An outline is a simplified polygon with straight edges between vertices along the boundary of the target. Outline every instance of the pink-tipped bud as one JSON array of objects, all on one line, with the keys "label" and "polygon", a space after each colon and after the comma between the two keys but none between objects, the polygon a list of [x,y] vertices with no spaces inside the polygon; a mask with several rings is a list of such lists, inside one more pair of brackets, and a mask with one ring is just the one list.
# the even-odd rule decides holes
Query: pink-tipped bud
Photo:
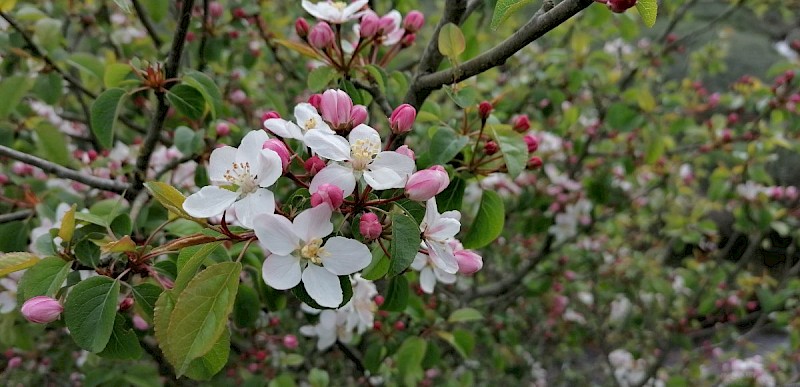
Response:
[{"label": "pink-tipped bud", "polygon": [[417,113],[415,108],[408,104],[402,104],[393,111],[390,117],[390,125],[393,133],[398,134],[403,134],[410,131],[414,123]]},{"label": "pink-tipped bud", "polygon": [[535,152],[538,148],[539,146],[539,142],[538,138],[532,135],[526,135],[525,137],[524,135],[524,140],[527,144],[528,152],[531,153]]},{"label": "pink-tipped bud", "polygon": [[473,251],[471,250],[461,250],[454,253],[458,264],[458,272],[462,274],[472,274],[478,271],[482,268],[483,264],[482,257]]},{"label": "pink-tipped bud", "polygon": [[262,122],[267,120],[270,119],[277,119],[281,118],[280,114],[278,112],[274,111],[269,111],[262,114],[261,119]]},{"label": "pink-tipped bud", "polygon": [[636,4],[637,0],[608,0],[606,4],[612,12],[618,13],[622,13]]},{"label": "pink-tipped bud", "polygon": [[480,116],[482,120],[486,120],[490,114],[493,110],[493,107],[491,103],[487,101],[483,101],[479,104],[478,109],[478,111]]},{"label": "pink-tipped bud", "polygon": [[378,33],[382,35],[387,35],[391,33],[397,29],[394,19],[387,14],[379,19],[378,24]]},{"label": "pink-tipped bud", "polygon": [[321,101],[319,110],[323,119],[337,129],[349,129],[351,121],[350,114],[353,108],[353,103],[351,98],[345,91],[338,89],[329,89],[324,92],[321,97]]},{"label": "pink-tipped bud", "polygon": [[229,97],[231,102],[238,105],[247,103],[247,95],[243,90],[239,89],[237,89],[232,92]]},{"label": "pink-tipped bud", "polygon": [[416,39],[416,34],[413,33],[409,33],[404,36],[401,40],[401,46],[404,48],[411,47],[409,46],[413,45]]},{"label": "pink-tipped bud", "polygon": [[317,93],[313,94],[309,97],[307,102],[312,105],[315,109],[319,110],[321,106],[322,96],[321,94]]},{"label": "pink-tipped bud", "polygon": [[333,209],[339,208],[343,202],[343,191],[340,187],[330,184],[322,184],[311,196],[311,201],[312,207],[316,207],[324,203],[329,205]]},{"label": "pink-tipped bud", "polygon": [[415,152],[406,145],[403,145],[394,151],[398,153],[406,156],[412,159],[413,160],[415,160]]},{"label": "pink-tipped bud", "polygon": [[229,126],[227,123],[221,122],[216,125],[216,133],[218,137],[222,137],[226,136],[231,133],[229,132],[231,131]]},{"label": "pink-tipped bud", "polygon": [[490,141],[485,142],[484,148],[484,152],[488,155],[494,155],[499,149],[499,148],[498,144],[494,141]]},{"label": "pink-tipped bud", "polygon": [[309,43],[315,48],[324,50],[329,47],[333,44],[335,35],[334,32],[328,23],[324,22],[319,22],[309,31],[308,38]]},{"label": "pink-tipped bud", "polygon": [[362,17],[360,22],[359,29],[360,36],[366,38],[371,37],[376,35],[378,31],[380,18],[375,13],[371,11],[367,11]]},{"label": "pink-tipped bud", "polygon": [[208,8],[210,16],[215,19],[219,18],[223,15],[224,11],[224,8],[222,4],[217,1],[213,1],[209,3]]},{"label": "pink-tipped bud", "polygon": [[367,108],[363,105],[356,105],[351,108],[350,115],[350,121],[351,121],[350,125],[353,127],[363,124],[367,121],[368,115]]},{"label": "pink-tipped bud", "polygon": [[380,237],[383,230],[382,224],[380,222],[377,216],[373,213],[368,212],[363,214],[360,220],[359,225],[359,230],[362,235],[365,239],[370,240],[374,240]]},{"label": "pink-tipped bud", "polygon": [[320,158],[315,155],[308,158],[304,163],[304,168],[309,175],[314,175],[327,166],[324,161]]},{"label": "pink-tipped bud", "polygon": [[239,7],[232,9],[232,14],[234,18],[241,19],[246,18],[247,16],[247,14],[243,8]]},{"label": "pink-tipped bud", "polygon": [[296,336],[291,334],[283,337],[282,342],[285,348],[292,350],[296,349],[297,348],[299,344],[298,340]]},{"label": "pink-tipped bud", "polygon": [[133,305],[135,300],[131,297],[127,297],[120,302],[118,307],[119,311],[126,311],[130,309]]},{"label": "pink-tipped bud", "polygon": [[284,143],[280,140],[272,138],[265,141],[262,146],[262,149],[268,149],[273,151],[279,156],[281,160],[282,168],[285,170],[289,163],[291,158],[290,152]]},{"label": "pink-tipped bud", "polygon": [[403,21],[403,27],[408,31],[414,33],[420,30],[424,24],[425,19],[423,14],[419,11],[413,10],[408,13]]},{"label": "pink-tipped bud", "polygon": [[309,34],[310,28],[309,24],[303,17],[296,19],[294,26],[297,34],[301,39],[305,39]]},{"label": "pink-tipped bud", "polygon": [[796,200],[800,197],[800,192],[797,187],[793,186],[789,186],[785,188],[784,193],[787,200],[792,202]]},{"label": "pink-tipped bud", "polygon": [[410,176],[408,181],[405,186],[405,192],[409,199],[416,201],[427,201],[443,191],[449,184],[449,176],[443,167],[438,164],[427,169],[416,172]]},{"label": "pink-tipped bud", "polygon": [[4,185],[8,183],[10,180],[8,176],[2,173],[0,173],[0,185]]},{"label": "pink-tipped bud", "polygon": [[136,314],[132,317],[132,321],[134,328],[141,331],[145,331],[149,329],[149,325],[140,315]]},{"label": "pink-tipped bud", "polygon": [[37,296],[26,301],[21,308],[21,312],[27,320],[34,323],[45,324],[57,320],[63,309],[58,300],[44,296]]},{"label": "pink-tipped bud", "polygon": [[526,115],[517,115],[512,118],[512,126],[515,131],[520,132],[525,132],[531,128],[529,117]]},{"label": "pink-tipped bud", "polygon": [[18,356],[15,356],[10,358],[7,364],[7,369],[12,369],[17,368],[21,366],[23,362],[22,358]]},{"label": "pink-tipped bud", "polygon": [[532,156],[529,160],[527,164],[528,169],[536,169],[540,168],[543,164],[543,162],[541,158],[537,156]]}]

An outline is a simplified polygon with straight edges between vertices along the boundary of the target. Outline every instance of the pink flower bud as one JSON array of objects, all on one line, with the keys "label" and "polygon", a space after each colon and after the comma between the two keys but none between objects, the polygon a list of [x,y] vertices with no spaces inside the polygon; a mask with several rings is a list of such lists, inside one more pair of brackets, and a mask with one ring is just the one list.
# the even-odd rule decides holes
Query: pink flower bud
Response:
[{"label": "pink flower bud", "polygon": [[319,22],[311,29],[308,35],[308,40],[311,45],[316,48],[323,50],[329,47],[333,44],[335,35],[334,32],[328,23],[324,22]]},{"label": "pink flower bud", "polygon": [[397,27],[393,18],[388,15],[385,15],[379,19],[378,24],[378,33],[382,35],[387,35],[393,32]]},{"label": "pink flower bud", "polygon": [[362,235],[365,239],[370,240],[374,240],[380,237],[383,230],[383,228],[377,216],[374,213],[368,212],[363,214],[360,220],[359,225],[359,230]]},{"label": "pink flower bud", "polygon": [[262,122],[268,120],[268,119],[272,119],[281,118],[280,114],[278,112],[274,111],[267,111],[262,114],[261,119]]},{"label": "pink flower bud", "polygon": [[398,153],[406,156],[412,159],[413,160],[415,160],[415,152],[406,145],[404,145],[394,150]]},{"label": "pink flower bud", "polygon": [[211,17],[216,19],[222,16],[224,12],[224,8],[222,4],[217,1],[213,1],[208,4],[208,7],[209,13]]},{"label": "pink flower bud", "polygon": [[527,144],[528,152],[531,153],[535,152],[538,148],[539,146],[539,142],[538,138],[532,135],[526,135],[525,137],[524,135],[524,140]]},{"label": "pink flower bud", "polygon": [[296,336],[291,334],[283,337],[282,341],[284,346],[288,349],[293,350],[297,348],[299,344],[298,340]]},{"label": "pink flower bud", "polygon": [[484,148],[484,152],[488,155],[492,155],[496,153],[499,149],[499,148],[498,144],[494,141],[489,141],[485,142]]},{"label": "pink flower bud", "polygon": [[21,312],[27,320],[34,323],[45,324],[57,320],[63,309],[59,301],[49,297],[43,296],[37,296],[26,301],[21,308]]},{"label": "pink flower bud", "polygon": [[222,137],[226,136],[231,133],[230,132],[230,128],[228,124],[223,122],[216,124],[216,133],[218,137]]},{"label": "pink flower bud", "polygon": [[145,331],[149,329],[149,325],[140,315],[136,314],[132,317],[132,321],[134,328],[138,330]]},{"label": "pink flower bud", "polygon": [[303,17],[296,19],[294,26],[297,34],[301,39],[305,39],[309,34],[310,28],[309,24]]},{"label": "pink flower bud", "polygon": [[12,165],[12,172],[17,175],[20,176],[32,175],[34,170],[32,166],[21,162],[14,162]]},{"label": "pink flower bud", "polygon": [[412,33],[409,33],[404,36],[401,41],[401,46],[404,48],[411,47],[409,46],[413,45],[416,39],[416,34]]},{"label": "pink flower bud", "polygon": [[424,24],[425,19],[423,14],[419,11],[413,10],[408,13],[403,21],[403,27],[408,31],[414,33],[420,30]]},{"label": "pink flower bud", "polygon": [[310,175],[314,175],[325,167],[325,162],[317,156],[315,155],[306,160],[304,163],[304,168]]},{"label": "pink flower bud", "polygon": [[794,201],[797,200],[800,195],[800,191],[799,193],[797,187],[793,186],[787,186],[784,191],[786,199],[790,201]]},{"label": "pink flower bud", "polygon": [[241,89],[237,89],[232,92],[229,97],[231,102],[238,105],[239,104],[243,104],[247,101],[247,97],[246,93],[242,90]]},{"label": "pink flower bud", "polygon": [[233,18],[242,19],[247,17],[247,14],[243,8],[238,7],[234,9],[233,8],[232,15],[235,17]]},{"label": "pink flower bud", "polygon": [[363,105],[354,105],[351,109],[350,113],[350,117],[351,123],[349,124],[353,127],[363,124],[367,121],[368,115],[367,108]]},{"label": "pink flower bud", "polygon": [[368,11],[362,16],[359,27],[360,36],[366,38],[376,35],[379,25],[379,17],[373,11]]},{"label": "pink flower bud", "polygon": [[611,11],[617,13],[622,13],[636,4],[637,0],[608,0],[607,3],[608,6]]},{"label": "pink flower bud", "polygon": [[15,357],[10,358],[7,364],[7,368],[10,369],[17,368],[21,366],[23,361],[21,357],[17,356],[13,356]]},{"label": "pink flower bud", "polygon": [[312,105],[315,109],[319,110],[320,109],[322,97],[321,94],[315,93],[317,94],[313,94],[309,97],[307,102]]},{"label": "pink flower bud", "polygon": [[512,126],[515,131],[520,132],[524,132],[531,128],[530,121],[527,115],[517,115],[512,118]]},{"label": "pink flower bud", "polygon": [[320,107],[320,111],[322,118],[336,128],[343,129],[351,124],[350,114],[353,107],[353,103],[350,97],[345,91],[338,89],[329,89],[322,94]]},{"label": "pink flower bud", "polygon": [[427,201],[443,191],[449,184],[449,177],[443,166],[438,165],[416,172],[410,176],[405,186],[405,193],[411,200],[418,201]]},{"label": "pink flower bud", "polygon": [[319,186],[318,190],[311,195],[311,201],[312,207],[316,207],[324,203],[328,204],[333,209],[339,208],[343,202],[343,191],[340,187],[330,184],[323,184]]},{"label": "pink flower bud", "polygon": [[402,104],[393,111],[390,117],[390,124],[392,131],[396,134],[403,134],[410,131],[416,117],[416,109],[412,106],[408,104]]},{"label": "pink flower bud", "polygon": [[462,274],[472,274],[478,271],[482,268],[483,264],[482,257],[473,251],[471,250],[461,250],[454,253],[458,264],[458,272]]},{"label": "pink flower bud", "polygon": [[543,164],[543,162],[541,158],[537,156],[532,156],[529,160],[527,164],[528,169],[536,169],[540,168]]},{"label": "pink flower bud", "polygon": [[0,185],[4,185],[8,183],[10,180],[6,174],[0,173]]},{"label": "pink flower bud", "polygon": [[283,170],[287,167],[291,158],[291,154],[285,144],[280,140],[272,138],[265,141],[262,146],[262,149],[268,149],[274,151],[280,157]]},{"label": "pink flower bud", "polygon": [[771,188],[769,192],[771,198],[775,200],[780,200],[783,198],[785,190],[784,187],[778,186],[771,187]]},{"label": "pink flower bud", "polygon": [[486,101],[482,101],[479,105],[478,107],[478,111],[480,116],[482,120],[486,120],[492,111],[493,107],[490,102]]},{"label": "pink flower bud", "polygon": [[119,311],[126,311],[132,307],[134,303],[134,299],[131,297],[127,297],[120,302],[118,307]]}]

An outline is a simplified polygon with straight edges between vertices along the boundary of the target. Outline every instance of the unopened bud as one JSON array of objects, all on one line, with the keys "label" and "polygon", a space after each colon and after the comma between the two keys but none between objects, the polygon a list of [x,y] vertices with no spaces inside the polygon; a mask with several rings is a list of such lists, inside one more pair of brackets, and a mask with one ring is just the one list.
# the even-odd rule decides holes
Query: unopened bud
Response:
[{"label": "unopened bud", "polygon": [[231,133],[230,132],[230,128],[228,124],[223,122],[221,122],[216,125],[216,133],[218,137],[222,137],[226,136]]},{"label": "unopened bud", "polygon": [[296,349],[298,347],[299,343],[297,337],[294,335],[289,334],[283,337],[282,342],[285,348],[292,350]]},{"label": "unopened bud", "polygon": [[409,132],[412,127],[417,114],[415,108],[408,104],[402,104],[393,111],[390,117],[390,126],[394,134],[403,134]]},{"label": "unopened bud", "polygon": [[535,152],[538,148],[539,146],[539,142],[538,138],[532,135],[528,135],[524,136],[524,138],[525,143],[526,141],[528,152],[531,153]]},{"label": "unopened bud", "polygon": [[454,253],[458,264],[458,272],[462,274],[472,274],[478,271],[482,268],[483,264],[482,257],[473,251],[471,250],[461,250]]},{"label": "unopened bud", "polygon": [[377,216],[374,213],[368,212],[363,214],[360,220],[359,225],[359,230],[361,234],[365,239],[370,240],[374,240],[380,237],[383,230],[382,224],[380,222]]},{"label": "unopened bud", "polygon": [[526,131],[530,129],[530,121],[527,115],[517,115],[512,118],[512,128],[516,131],[521,133]]},{"label": "unopened bud", "polygon": [[312,193],[311,200],[312,207],[316,207],[324,203],[329,205],[333,209],[339,208],[343,202],[343,191],[340,187],[330,184],[323,184],[318,187],[316,192]]},{"label": "unopened bud", "polygon": [[396,149],[395,152],[406,156],[412,159],[413,160],[415,160],[415,152],[406,145],[403,145]]},{"label": "unopened bud", "polygon": [[485,142],[484,148],[484,152],[488,155],[494,155],[499,149],[499,148],[498,144],[494,141],[490,141]]},{"label": "unopened bud", "polygon": [[379,17],[375,13],[371,11],[367,11],[362,17],[360,22],[359,29],[360,36],[365,38],[374,36],[377,33],[379,24]]},{"label": "unopened bud", "polygon": [[308,35],[308,40],[311,45],[316,48],[323,50],[331,46],[334,40],[335,35],[332,29],[328,23],[324,22],[319,22],[311,29]]},{"label": "unopened bud", "polygon": [[325,167],[325,162],[317,156],[315,155],[308,158],[304,163],[304,168],[309,175],[314,175]]},{"label": "unopened bud", "polygon": [[532,156],[529,160],[527,164],[528,169],[536,169],[540,168],[543,164],[543,162],[541,158],[537,156]]},{"label": "unopened bud", "polygon": [[301,39],[305,39],[309,34],[310,28],[309,24],[303,17],[296,19],[294,26],[297,34]]},{"label": "unopened bud", "polygon": [[408,32],[414,33],[420,30],[424,24],[425,19],[423,14],[418,11],[414,10],[409,12],[406,16],[403,21],[403,26]]},{"label": "unopened bud", "polygon": [[45,324],[57,320],[63,309],[63,308],[59,301],[50,297],[42,296],[37,296],[28,300],[22,305],[21,310],[22,315],[29,321],[34,323]]},{"label": "unopened bud", "polygon": [[450,181],[447,173],[441,165],[436,165],[431,168],[415,172],[409,178],[405,186],[405,193],[411,200],[418,201],[427,201],[443,191],[448,186]]},{"label": "unopened bud", "polygon": [[262,146],[262,149],[268,149],[273,151],[279,156],[281,160],[282,168],[285,170],[289,163],[291,159],[291,155],[288,149],[284,143],[280,140],[272,138],[265,141]]},{"label": "unopened bud", "polygon": [[490,114],[493,110],[493,106],[487,101],[483,101],[479,104],[478,109],[478,111],[480,116],[482,120],[486,120]]}]

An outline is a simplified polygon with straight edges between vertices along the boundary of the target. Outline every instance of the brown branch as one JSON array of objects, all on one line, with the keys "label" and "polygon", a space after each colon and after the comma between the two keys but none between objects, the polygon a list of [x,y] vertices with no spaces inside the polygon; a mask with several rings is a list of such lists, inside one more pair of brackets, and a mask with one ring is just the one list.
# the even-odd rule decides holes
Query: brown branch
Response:
[{"label": "brown branch", "polygon": [[64,167],[49,161],[0,145],[0,155],[8,157],[40,168],[46,172],[51,173],[59,177],[69,179],[99,189],[121,194],[130,188],[130,184],[114,180],[97,177],[78,171]]},{"label": "brown branch", "polygon": [[378,105],[383,113],[388,117],[392,115],[393,110],[389,102],[384,95],[380,92],[379,88],[372,84],[367,84],[356,80],[352,80],[353,84],[358,88],[365,90],[371,94],[374,100]]},{"label": "brown branch", "polygon": [[[160,136],[169,108],[164,91],[156,91],[157,107],[143,143],[139,157],[137,158],[136,167],[133,175],[131,197],[135,197],[142,188],[150,162],[152,154],[159,140]],[[195,0],[185,0],[181,9],[177,28],[173,38],[172,44],[165,67],[165,79],[171,79],[176,78],[182,55],[188,29],[191,18],[191,10]]]},{"label": "brown branch", "polygon": [[144,9],[138,0],[131,0],[136,13],[139,19],[145,28],[149,36],[153,42],[157,49],[161,47],[163,43],[153,25],[152,22],[146,13]]},{"label": "brown branch", "polygon": [[33,215],[35,213],[31,210],[26,210],[22,210],[10,213],[0,215],[0,224],[25,219]]},{"label": "brown branch", "polygon": [[538,254],[529,260],[521,267],[515,269],[513,275],[502,279],[496,282],[479,287],[471,293],[467,295],[467,303],[475,299],[490,296],[495,296],[503,294],[515,286],[521,281],[547,257],[552,250],[553,244],[555,240],[552,234],[549,233]]}]

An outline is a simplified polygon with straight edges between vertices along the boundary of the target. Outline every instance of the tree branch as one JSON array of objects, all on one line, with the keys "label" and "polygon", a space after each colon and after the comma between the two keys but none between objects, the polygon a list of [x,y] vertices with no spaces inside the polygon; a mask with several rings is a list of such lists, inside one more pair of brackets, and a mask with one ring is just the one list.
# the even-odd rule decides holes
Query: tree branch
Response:
[{"label": "tree branch", "polygon": [[161,47],[163,43],[159,37],[158,34],[153,25],[152,22],[146,13],[144,9],[138,0],[131,0],[136,13],[139,19],[145,28],[149,36],[153,42],[157,49]]},{"label": "tree branch", "polygon": [[0,215],[0,224],[28,218],[28,217],[33,216],[34,211],[25,209],[27,210],[22,210],[10,213]]},{"label": "tree branch", "polygon": [[523,266],[515,269],[514,274],[496,282],[479,287],[467,296],[468,302],[478,298],[500,295],[506,292],[523,280],[525,276],[531,272],[541,262],[549,255],[552,249],[554,241],[554,236],[549,233],[538,254],[525,263]]},{"label": "tree branch", "polygon": [[91,176],[79,171],[67,168],[46,160],[0,145],[0,155],[8,157],[40,168],[46,172],[51,173],[57,176],[85,184],[94,188],[121,194],[130,188],[129,184],[119,181]]},{"label": "tree branch", "polygon": [[455,68],[451,68],[429,74],[420,73],[413,83],[406,96],[406,102],[418,108],[433,91],[445,85],[459,82],[465,80],[504,63],[517,52],[592,4],[594,0],[565,0],[550,10],[542,13],[538,13],[515,33],[493,48],[474,58],[467,61]]},{"label": "tree branch", "polygon": [[390,104],[384,95],[380,91],[376,86],[357,81],[358,80],[352,80],[353,84],[358,88],[365,90],[372,95],[373,99],[378,105],[383,113],[388,117],[392,114],[393,110]]},{"label": "tree branch", "polygon": [[[156,91],[157,107],[143,143],[140,154],[137,160],[133,178],[131,197],[135,197],[142,188],[150,162],[151,156],[159,140],[167,114],[169,107],[164,92]],[[181,9],[177,28],[173,38],[172,44],[165,67],[165,79],[171,79],[176,78],[191,17],[191,10],[195,0],[185,0]]]}]

